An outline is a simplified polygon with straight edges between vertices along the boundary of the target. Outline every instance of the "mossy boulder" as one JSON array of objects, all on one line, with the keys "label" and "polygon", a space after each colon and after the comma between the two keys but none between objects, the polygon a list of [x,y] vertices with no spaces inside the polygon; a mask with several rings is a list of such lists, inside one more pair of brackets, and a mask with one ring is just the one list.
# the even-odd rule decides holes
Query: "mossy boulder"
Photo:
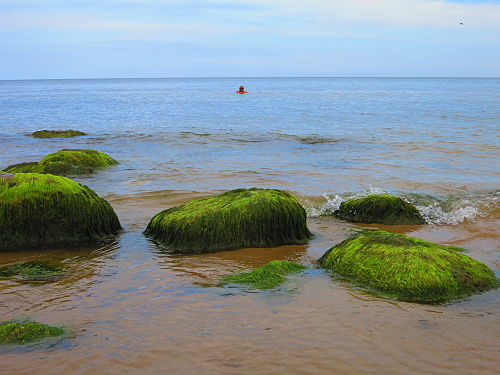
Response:
[{"label": "mossy boulder", "polygon": [[121,228],[118,218],[110,205],[89,188],[67,178],[48,174],[26,174],[20,173],[12,175],[0,175],[0,251],[18,250],[25,247],[38,246],[46,247],[54,245],[86,241],[117,233]]},{"label": "mossy boulder", "polygon": [[86,134],[88,133],[80,132],[82,131],[67,129],[69,130],[46,130],[36,131],[31,134],[33,137],[38,138],[65,138],[88,135]]},{"label": "mossy boulder", "polygon": [[357,223],[377,223],[389,225],[398,225],[425,224],[425,221],[418,210],[411,204],[397,197],[386,194],[381,195],[370,195],[366,197],[354,199],[342,202],[338,210],[334,211],[333,215],[345,220]]},{"label": "mossy boulder", "polygon": [[306,213],[304,209],[293,196],[286,192],[280,190],[252,188],[234,190],[215,197],[193,201],[184,205],[165,210],[154,216],[145,230],[145,234],[156,240],[172,251],[197,253],[202,252],[210,252],[250,247],[270,247],[291,244],[305,244],[311,235],[306,224]]},{"label": "mossy boulder", "polygon": [[96,170],[119,164],[117,161],[106,154],[95,150],[75,149],[64,149],[57,152],[49,154],[38,162],[29,162],[12,165],[4,169],[5,172],[12,173],[36,173],[60,175],[76,175],[93,173]]},{"label": "mossy boulder", "polygon": [[6,173],[8,170],[8,173],[38,173],[39,167],[39,163],[37,162],[23,162],[6,167],[2,173]]},{"label": "mossy boulder", "polygon": [[383,231],[364,231],[338,244],[326,252],[319,261],[322,266],[346,278],[369,288],[382,296],[401,300],[428,303],[439,303],[481,292],[498,286],[498,281],[492,271],[484,264],[461,253],[462,249],[451,246],[443,246],[407,236]]},{"label": "mossy boulder", "polygon": [[63,268],[42,262],[34,261],[20,263],[0,268],[0,278],[17,277],[29,281],[47,281],[56,280],[63,276],[64,272]]},{"label": "mossy boulder", "polygon": [[257,289],[271,289],[286,281],[284,275],[301,271],[307,268],[303,265],[287,261],[272,261],[264,266],[248,272],[229,275],[221,279],[221,283],[246,284]]},{"label": "mossy boulder", "polygon": [[10,345],[15,344],[22,345],[40,341],[46,338],[61,336],[65,334],[65,330],[59,327],[55,327],[36,322],[8,322],[0,325],[0,345]]}]

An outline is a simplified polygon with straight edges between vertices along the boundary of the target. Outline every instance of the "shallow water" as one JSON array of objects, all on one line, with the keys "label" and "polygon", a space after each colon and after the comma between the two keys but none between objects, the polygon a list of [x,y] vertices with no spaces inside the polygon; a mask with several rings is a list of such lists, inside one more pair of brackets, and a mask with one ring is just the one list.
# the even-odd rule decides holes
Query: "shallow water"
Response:
[{"label": "shallow water", "polygon": [[[0,266],[20,261],[38,259],[65,265],[69,273],[58,282],[28,282],[0,279],[0,321],[28,318],[48,323],[66,325],[71,331],[69,339],[19,348],[1,348],[2,374],[79,374],[236,373],[305,374],[327,373],[350,374],[494,374],[498,371],[500,291],[493,291],[444,305],[424,305],[382,300],[317,269],[315,261],[329,248],[360,226],[317,215],[334,209],[342,200],[375,192],[393,192],[416,204],[430,224],[422,226],[366,226],[396,231],[440,243],[470,248],[469,255],[486,263],[500,276],[499,233],[500,214],[498,157],[500,114],[500,79],[173,79],[167,80],[7,81],[0,81],[0,166],[37,159],[62,148],[91,148],[109,153],[122,164],[76,181],[89,185],[112,204],[126,230],[112,242],[74,248],[0,254]],[[307,246],[287,246],[269,249],[246,249],[202,255],[177,255],[166,252],[141,235],[150,218],[160,210],[237,187],[280,187],[297,195],[309,212],[308,224],[315,236]],[[310,267],[275,291],[263,291],[218,286],[217,280],[225,274],[261,266],[273,259],[295,260]],[[31,131],[72,127],[90,134],[81,138],[44,140],[27,137]],[[251,93],[245,96],[231,94],[242,83]]]}]

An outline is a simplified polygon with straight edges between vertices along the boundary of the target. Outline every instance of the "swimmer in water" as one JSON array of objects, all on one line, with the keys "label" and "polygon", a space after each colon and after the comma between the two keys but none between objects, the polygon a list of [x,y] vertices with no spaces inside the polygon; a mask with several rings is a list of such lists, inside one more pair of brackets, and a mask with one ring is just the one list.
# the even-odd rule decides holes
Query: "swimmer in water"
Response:
[{"label": "swimmer in water", "polygon": [[244,86],[240,86],[238,91],[235,92],[239,94],[245,94],[249,92],[245,91]]}]

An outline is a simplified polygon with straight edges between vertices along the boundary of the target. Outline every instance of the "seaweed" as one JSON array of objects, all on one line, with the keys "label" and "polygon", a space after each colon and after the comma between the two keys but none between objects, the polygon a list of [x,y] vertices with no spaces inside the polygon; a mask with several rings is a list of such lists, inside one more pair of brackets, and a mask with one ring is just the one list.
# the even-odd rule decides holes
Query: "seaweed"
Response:
[{"label": "seaweed", "polygon": [[59,244],[73,243],[101,238],[118,232],[121,228],[118,218],[110,205],[89,188],[67,178],[48,174],[30,174],[19,173],[7,178],[0,178],[0,251],[5,251],[34,246],[48,246]]},{"label": "seaweed", "polygon": [[64,273],[63,267],[54,266],[43,262],[33,261],[25,262],[20,264],[16,264],[0,268],[0,278],[8,277],[12,277],[16,276],[28,281],[46,281],[59,279]]},{"label": "seaweed", "polygon": [[76,175],[93,173],[96,169],[100,169],[119,164],[117,161],[106,154],[95,150],[75,149],[64,149],[57,152],[49,154],[38,162],[31,162],[15,164],[7,167],[4,171],[10,173],[35,173],[61,175]]},{"label": "seaweed", "polygon": [[7,345],[15,344],[22,345],[40,341],[46,338],[61,336],[65,334],[65,330],[59,327],[55,327],[36,322],[8,322],[0,325],[0,345]]},{"label": "seaweed", "polygon": [[374,194],[366,197],[354,199],[342,202],[338,210],[334,211],[334,215],[344,220],[361,223],[377,223],[389,225],[397,225],[424,224],[425,221],[418,210],[411,204],[397,197],[386,194],[378,195]]},{"label": "seaweed", "polygon": [[436,244],[404,235],[382,231],[363,231],[329,249],[320,259],[319,263],[324,267],[346,278],[369,288],[381,295],[405,301],[428,303],[439,303],[466,296],[498,287],[498,281],[492,271],[483,263],[462,254],[463,249],[452,246],[445,246]]},{"label": "seaweed", "polygon": [[68,129],[69,130],[46,130],[36,131],[31,134],[33,137],[38,138],[66,138],[70,137],[83,136],[88,134],[80,131]]},{"label": "seaweed", "polygon": [[39,163],[35,161],[36,162],[26,162],[10,165],[5,168],[4,171],[11,173],[38,173],[36,172],[39,168],[38,165]]},{"label": "seaweed", "polygon": [[249,247],[269,247],[290,244],[305,244],[311,235],[306,224],[306,213],[304,209],[293,196],[286,192],[280,190],[251,188],[234,190],[211,198],[196,200],[181,206],[171,208],[163,211],[154,216],[145,230],[146,235],[156,240],[169,249],[178,252],[209,252]]},{"label": "seaweed", "polygon": [[307,268],[303,265],[287,261],[279,261],[275,260],[270,262],[262,267],[256,269],[249,272],[241,273],[226,276],[220,280],[224,283],[247,284],[257,289],[270,289],[275,287],[287,280],[283,276],[287,274],[298,272]]}]

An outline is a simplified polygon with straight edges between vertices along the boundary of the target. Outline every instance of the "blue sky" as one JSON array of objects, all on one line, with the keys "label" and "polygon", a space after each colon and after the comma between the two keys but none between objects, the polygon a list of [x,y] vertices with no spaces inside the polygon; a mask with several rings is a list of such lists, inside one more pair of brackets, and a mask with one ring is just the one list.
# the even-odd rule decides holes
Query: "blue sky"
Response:
[{"label": "blue sky", "polygon": [[500,76],[500,1],[382,0],[225,0],[76,0],[0,0],[0,79],[142,77],[362,76]]}]

